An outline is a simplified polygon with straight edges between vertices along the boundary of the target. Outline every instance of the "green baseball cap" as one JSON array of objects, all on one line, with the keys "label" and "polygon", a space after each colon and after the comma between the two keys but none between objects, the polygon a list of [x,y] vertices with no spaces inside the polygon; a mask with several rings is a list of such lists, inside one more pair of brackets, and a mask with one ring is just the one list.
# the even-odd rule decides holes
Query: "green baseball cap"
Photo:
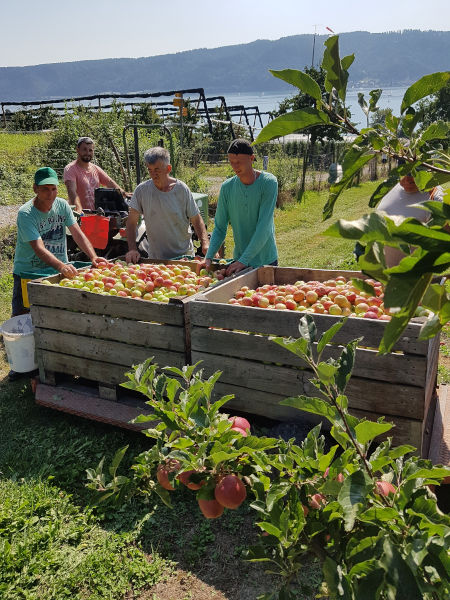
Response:
[{"label": "green baseball cap", "polygon": [[58,185],[58,177],[56,172],[52,168],[48,167],[42,167],[36,171],[34,177],[34,181],[36,185]]}]

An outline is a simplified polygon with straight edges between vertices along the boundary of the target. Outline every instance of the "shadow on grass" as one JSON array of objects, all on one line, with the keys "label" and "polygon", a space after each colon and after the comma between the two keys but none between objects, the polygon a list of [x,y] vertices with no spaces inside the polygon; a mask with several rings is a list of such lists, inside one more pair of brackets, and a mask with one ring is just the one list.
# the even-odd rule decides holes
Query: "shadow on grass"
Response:
[{"label": "shadow on grass", "polygon": [[[92,506],[96,499],[95,494],[86,488],[86,469],[97,465],[104,455],[106,467],[119,447],[130,445],[120,471],[126,474],[134,456],[148,448],[152,441],[141,434],[90,421],[36,405],[28,379],[10,383],[5,377],[0,383],[0,472],[2,477],[17,481],[47,481],[69,495],[72,502],[82,510]],[[118,533],[133,532],[133,536],[148,555],[155,553],[177,562],[181,568],[195,573],[199,579],[221,591],[229,598],[254,598],[259,594],[273,588],[274,583],[270,576],[264,574],[262,566],[243,561],[243,551],[256,540],[257,529],[254,525],[254,516],[247,504],[236,511],[226,511],[222,518],[214,522],[204,519],[199,510],[194,493],[183,487],[173,494],[173,509],[169,508],[153,497],[146,503],[137,497],[122,507],[109,510],[94,509],[103,528]],[[316,566],[311,569],[311,577],[315,580],[319,574]]]}]

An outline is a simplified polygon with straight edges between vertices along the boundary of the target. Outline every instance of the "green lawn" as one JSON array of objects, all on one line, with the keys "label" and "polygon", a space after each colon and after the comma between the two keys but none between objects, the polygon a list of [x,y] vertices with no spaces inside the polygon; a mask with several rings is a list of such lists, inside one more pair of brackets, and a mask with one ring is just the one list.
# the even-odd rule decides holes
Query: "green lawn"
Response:
[{"label": "green lawn", "polygon": [[[187,571],[221,590],[229,590],[234,577],[243,582],[239,594],[219,597],[249,600],[272,584],[261,567],[242,562],[240,556],[255,532],[248,508],[232,511],[216,522],[204,521],[191,494],[176,494],[173,511],[153,500],[148,504],[136,502],[107,514],[92,505],[92,497],[86,488],[85,469],[96,465],[104,454],[108,463],[115,450],[129,443],[128,460],[148,446],[148,438],[39,407],[34,402],[28,381],[9,383],[6,377],[8,369],[4,353],[0,349],[0,599],[5,600],[92,600],[96,599],[185,600],[191,596],[155,596],[147,590],[173,568],[171,561],[175,560]],[[338,217],[353,219],[367,211],[368,198],[377,183],[365,183],[346,192],[338,202],[334,218],[325,223],[320,216],[326,195],[310,192],[301,205],[293,203],[276,210],[275,221],[281,266],[357,269],[352,253],[353,243],[323,236],[324,230]],[[1,246],[0,279],[0,322],[9,318],[12,281],[11,272],[11,239]],[[317,566],[313,565],[303,573],[306,580],[313,584],[317,581]],[[228,257],[232,252],[232,239],[228,236],[226,246]],[[228,555],[227,565],[222,565],[224,552]],[[0,233],[0,243],[7,231]],[[299,600],[310,596],[299,595]]]}]

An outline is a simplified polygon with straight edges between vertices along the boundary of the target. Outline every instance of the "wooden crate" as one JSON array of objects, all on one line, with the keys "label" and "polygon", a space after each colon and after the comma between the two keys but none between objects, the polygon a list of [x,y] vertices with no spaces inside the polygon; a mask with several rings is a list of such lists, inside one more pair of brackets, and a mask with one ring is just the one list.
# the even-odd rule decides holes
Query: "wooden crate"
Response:
[{"label": "wooden crate", "polygon": [[[124,375],[130,368],[152,356],[160,366],[175,366],[180,368],[190,362],[190,329],[187,324],[189,318],[188,305],[193,297],[173,298],[167,303],[151,302],[122,297],[95,294],[79,289],[45,285],[42,278],[28,283],[28,292],[31,304],[31,314],[35,330],[35,343],[41,384],[55,384],[58,374],[83,377],[98,384],[100,399],[117,400],[118,384],[126,380]],[[152,263],[177,263],[195,268],[197,263],[186,261],[161,261],[148,259],[141,262]],[[61,279],[60,274],[46,278],[55,283]],[[222,266],[215,265],[214,270]]]},{"label": "wooden crate", "polygon": [[[309,381],[312,375],[304,362],[269,339],[269,335],[298,337],[298,326],[302,313],[294,311],[279,311],[225,304],[244,285],[253,289],[264,284],[286,284],[301,280],[325,281],[340,275],[363,278],[363,274],[347,271],[332,271],[292,268],[262,267],[243,275],[215,290],[206,291],[191,303],[190,312],[191,340],[191,357],[193,362],[201,360],[207,374],[219,370],[223,372],[216,389],[222,394],[235,393],[235,399],[226,405],[239,410],[282,420],[299,420],[310,419],[310,415],[278,404],[283,398],[300,394],[315,395],[315,388]],[[365,338],[356,353],[355,367],[346,391],[352,413],[360,417],[375,419],[383,415],[396,425],[393,435],[396,444],[411,443],[423,451],[428,442],[426,424],[433,402],[437,372],[439,336],[429,341],[418,341],[420,323],[410,322],[391,354],[379,356],[376,349],[384,332],[385,321],[357,318],[350,318],[325,351],[324,359],[337,356],[342,348],[337,346],[359,337]],[[340,318],[331,315],[313,314],[319,334],[329,328]]]}]

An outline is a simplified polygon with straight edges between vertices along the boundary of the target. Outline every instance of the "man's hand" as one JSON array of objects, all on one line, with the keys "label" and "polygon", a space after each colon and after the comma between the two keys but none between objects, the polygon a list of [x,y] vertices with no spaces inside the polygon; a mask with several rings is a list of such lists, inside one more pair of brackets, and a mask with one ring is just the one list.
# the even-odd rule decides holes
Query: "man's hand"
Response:
[{"label": "man's hand", "polygon": [[235,261],[229,265],[226,270],[226,276],[229,276],[238,272],[248,267],[244,264],[238,261]]},{"label": "man's hand", "polygon": [[125,257],[125,259],[127,263],[137,263],[140,259],[141,257],[139,251],[135,250],[132,250],[128,251]]},{"label": "man's hand", "polygon": [[66,278],[70,278],[71,279],[77,275],[77,269],[72,265],[68,263],[63,263],[61,267],[58,269],[61,275]]},{"label": "man's hand", "polygon": [[92,264],[94,267],[98,267],[100,264],[104,264],[108,262],[107,261],[105,258],[96,256],[91,259]]}]

